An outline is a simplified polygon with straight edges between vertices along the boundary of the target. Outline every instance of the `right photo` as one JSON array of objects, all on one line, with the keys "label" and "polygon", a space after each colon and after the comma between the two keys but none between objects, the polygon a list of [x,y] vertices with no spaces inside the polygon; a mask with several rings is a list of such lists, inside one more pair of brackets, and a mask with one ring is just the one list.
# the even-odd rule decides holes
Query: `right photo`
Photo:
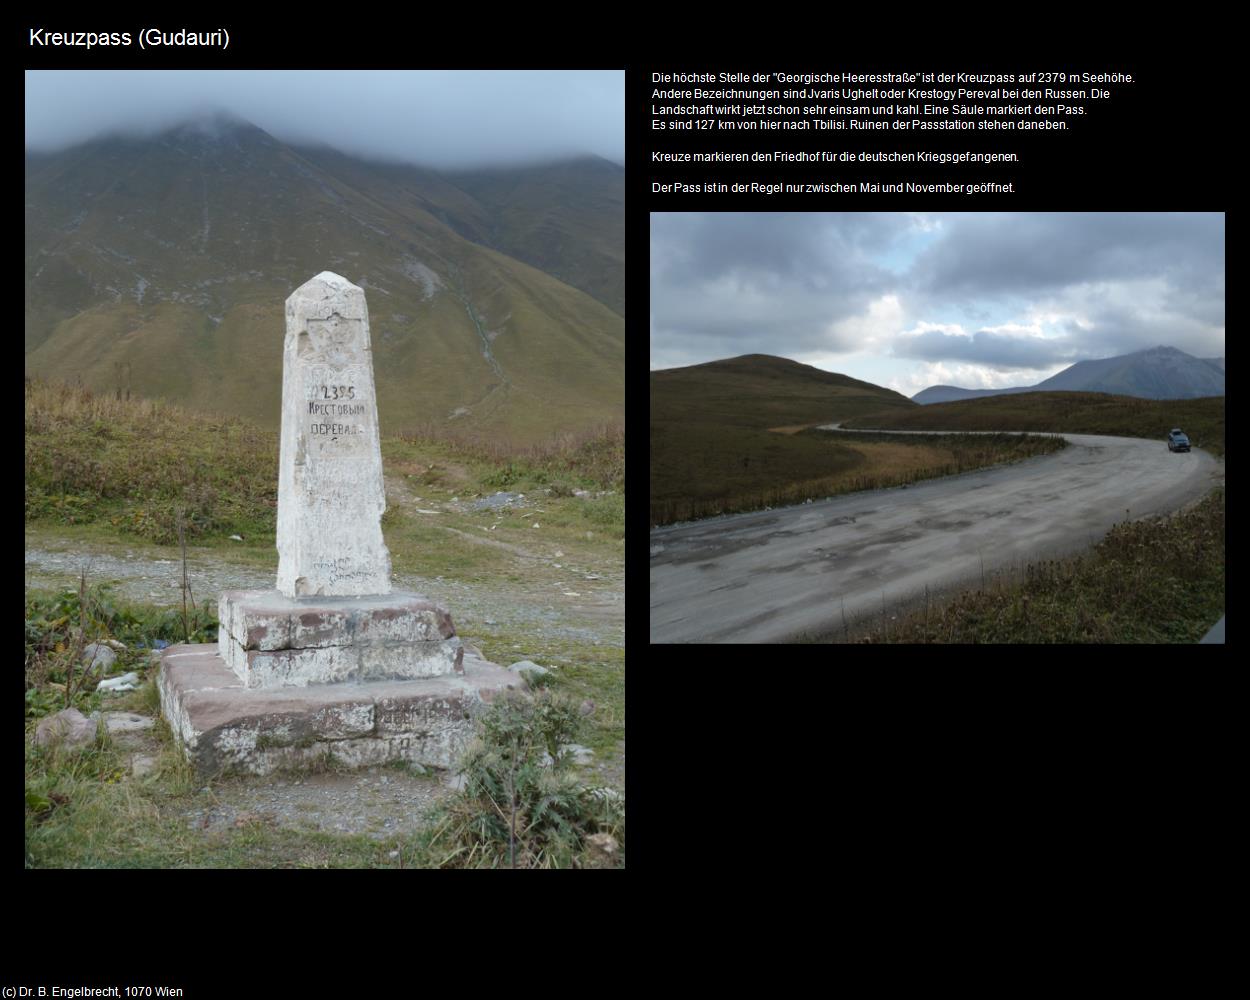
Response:
[{"label": "right photo", "polygon": [[650,493],[649,636],[651,643],[1171,643],[1224,642],[1225,214],[1221,213],[673,213],[650,215]]}]

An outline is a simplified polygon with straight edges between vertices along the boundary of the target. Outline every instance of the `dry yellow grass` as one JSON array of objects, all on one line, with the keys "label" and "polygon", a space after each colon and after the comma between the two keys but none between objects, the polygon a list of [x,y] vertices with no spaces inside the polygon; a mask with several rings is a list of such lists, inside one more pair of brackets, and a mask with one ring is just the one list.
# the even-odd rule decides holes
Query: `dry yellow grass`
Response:
[{"label": "dry yellow grass", "polygon": [[919,444],[883,442],[852,443],[851,448],[864,456],[868,464],[856,472],[860,475],[879,476],[885,478],[913,473],[920,470],[943,467],[956,461],[956,457],[952,449]]}]

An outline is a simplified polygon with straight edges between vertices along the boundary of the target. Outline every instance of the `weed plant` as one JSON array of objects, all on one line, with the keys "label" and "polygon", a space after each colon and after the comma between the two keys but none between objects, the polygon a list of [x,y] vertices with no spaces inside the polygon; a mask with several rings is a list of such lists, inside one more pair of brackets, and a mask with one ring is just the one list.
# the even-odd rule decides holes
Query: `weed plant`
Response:
[{"label": "weed plant", "polygon": [[511,692],[480,719],[480,737],[466,750],[459,768],[465,784],[460,795],[443,805],[431,823],[424,851],[435,867],[556,868],[580,866],[587,835],[606,832],[624,844],[624,809],[620,797],[584,786],[572,772],[566,747],[577,735],[580,719],[574,703],[542,687],[531,692]]}]

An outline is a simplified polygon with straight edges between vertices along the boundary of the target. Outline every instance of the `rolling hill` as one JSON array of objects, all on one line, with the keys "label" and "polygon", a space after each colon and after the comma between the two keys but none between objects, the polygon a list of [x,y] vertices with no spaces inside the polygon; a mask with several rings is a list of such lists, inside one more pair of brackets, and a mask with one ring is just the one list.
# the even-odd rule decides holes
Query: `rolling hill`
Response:
[{"label": "rolling hill", "polygon": [[728,509],[747,509],[763,496],[782,496],[790,488],[827,478],[832,472],[857,468],[865,462],[862,452],[819,436],[789,433],[799,428],[867,414],[906,412],[920,408],[895,391],[778,357],[756,354],[681,368],[650,372],[650,465],[651,523],[658,524]]},{"label": "rolling hill", "polygon": [[53,154],[27,155],[25,167],[26,269],[25,353],[27,374],[75,380],[101,391],[123,390],[174,401],[195,411],[232,413],[275,426],[279,418],[284,301],[291,291],[322,269],[336,271],[366,289],[383,433],[432,424],[524,442],[622,417],[624,404],[623,171],[605,161],[586,159],[543,167],[445,175],[417,166],[369,163],[326,149],[293,149],[247,122],[219,117],[192,122],[150,138],[108,137]]},{"label": "rolling hill", "polygon": [[754,354],[687,367],[650,372],[651,425],[690,422],[757,428],[808,423],[830,422],[864,413],[897,408],[908,411],[914,405],[901,394],[872,384],[779,357]]}]

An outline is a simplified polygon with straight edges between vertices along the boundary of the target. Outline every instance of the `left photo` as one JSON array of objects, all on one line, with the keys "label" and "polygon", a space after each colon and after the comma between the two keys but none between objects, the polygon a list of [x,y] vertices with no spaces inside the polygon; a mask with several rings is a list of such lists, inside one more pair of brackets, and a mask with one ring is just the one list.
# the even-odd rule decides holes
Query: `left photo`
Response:
[{"label": "left photo", "polygon": [[27,71],[25,82],[25,263],[26,867],[625,867],[625,438],[624,72],[623,71]]}]

